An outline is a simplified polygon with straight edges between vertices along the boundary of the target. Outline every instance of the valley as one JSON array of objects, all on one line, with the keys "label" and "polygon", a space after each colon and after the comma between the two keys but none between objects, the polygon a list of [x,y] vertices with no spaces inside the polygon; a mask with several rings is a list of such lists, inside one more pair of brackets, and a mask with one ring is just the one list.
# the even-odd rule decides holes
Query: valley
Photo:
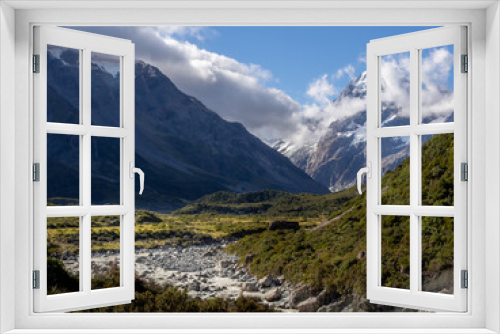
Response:
[{"label": "valley", "polygon": [[[208,195],[170,214],[165,214],[142,210],[136,212],[136,299],[129,307],[119,306],[96,310],[110,312],[133,310],[147,312],[179,311],[186,307],[201,311],[216,306],[217,312],[243,311],[410,311],[373,305],[364,298],[366,291],[366,195],[357,195],[353,187],[340,192],[325,195],[297,194],[267,190],[240,194],[223,192]],[[428,218],[422,219],[423,267],[423,286],[426,291],[453,293],[453,218]],[[453,204],[453,173],[449,168],[453,160],[453,135],[441,135],[430,138],[423,146],[423,178],[426,182],[422,190],[423,201],[445,206]],[[64,291],[76,277],[75,267],[78,251],[78,220],[65,218],[51,218],[48,223],[48,256],[54,260],[54,276],[48,280],[55,282],[53,292]],[[405,287],[409,281],[409,230],[402,228],[406,221],[395,218],[387,219],[382,232],[384,240],[382,260],[384,264],[383,281],[389,287]],[[114,255],[119,248],[119,223],[114,216],[93,217],[92,231],[95,277],[105,287],[116,278]],[[409,159],[405,159],[400,165],[385,174],[382,180],[382,202],[403,203],[407,200],[409,171]],[[151,304],[151,294],[162,300]],[[61,275],[61,266],[71,276]],[[170,305],[178,298],[182,300],[181,304]]]}]

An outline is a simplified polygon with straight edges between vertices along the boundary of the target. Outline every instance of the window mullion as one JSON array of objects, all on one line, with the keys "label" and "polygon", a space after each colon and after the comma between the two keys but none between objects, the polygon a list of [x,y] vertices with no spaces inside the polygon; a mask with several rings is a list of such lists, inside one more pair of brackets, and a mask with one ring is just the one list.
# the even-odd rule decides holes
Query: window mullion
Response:
[{"label": "window mullion", "polygon": [[[83,217],[83,221],[82,232],[83,236],[82,240],[83,246],[80,251],[82,271],[83,291],[87,293],[91,292],[91,216],[90,212],[91,200],[91,133],[87,132],[82,137],[82,159],[81,163],[82,177],[82,187],[83,191],[82,196],[83,206],[90,209]],[[83,60],[81,66],[83,72],[81,85],[82,89],[82,117],[83,125],[88,128],[91,126],[91,51],[87,48],[83,50]]]},{"label": "window mullion", "polygon": [[410,290],[413,294],[419,290],[420,281],[418,278],[421,270],[420,261],[420,256],[421,250],[419,225],[420,217],[415,214],[412,209],[420,203],[419,197],[420,175],[420,154],[419,135],[414,131],[419,122],[419,95],[420,91],[419,64],[419,50],[413,47],[410,51],[410,125],[411,129],[410,138],[410,206],[411,210],[410,219]]}]

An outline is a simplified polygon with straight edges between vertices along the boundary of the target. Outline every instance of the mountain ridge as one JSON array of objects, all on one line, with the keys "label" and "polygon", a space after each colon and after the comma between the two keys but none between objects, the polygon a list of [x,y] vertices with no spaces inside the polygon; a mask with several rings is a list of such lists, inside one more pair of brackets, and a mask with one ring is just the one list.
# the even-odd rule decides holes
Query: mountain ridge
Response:
[{"label": "mountain ridge", "polygon": [[[356,111],[349,115],[336,119],[330,123],[326,132],[316,141],[298,145],[290,141],[278,140],[271,145],[274,149],[288,157],[295,165],[303,170],[315,180],[328,187],[330,191],[336,192],[354,186],[356,182],[356,172],[366,165],[366,109],[367,75],[366,70],[351,81],[331,103],[333,108],[345,108],[345,106],[357,106]],[[393,169],[409,155],[409,143],[407,138],[401,137],[395,137],[384,140],[382,156],[383,172]],[[401,107],[394,101],[383,100],[381,120],[383,127],[409,125],[409,117],[401,112]],[[409,83],[405,77],[398,83],[403,91],[409,91]],[[439,120],[447,122],[453,121],[453,114],[452,110]],[[432,115],[425,118],[424,122],[429,123],[434,121],[438,118]],[[386,86],[383,81],[381,87],[382,93],[387,90]],[[424,141],[429,138],[425,136]]]}]

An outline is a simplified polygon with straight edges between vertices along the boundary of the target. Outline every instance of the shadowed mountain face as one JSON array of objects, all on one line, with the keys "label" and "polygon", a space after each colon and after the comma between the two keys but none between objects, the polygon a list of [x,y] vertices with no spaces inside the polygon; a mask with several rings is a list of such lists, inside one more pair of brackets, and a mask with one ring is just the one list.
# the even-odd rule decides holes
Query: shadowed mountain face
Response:
[{"label": "shadowed mountain face", "polygon": [[[327,189],[315,181],[286,158],[248,132],[241,124],[228,122],[206,107],[198,100],[181,92],[159,69],[138,60],[135,67],[136,157],[136,166],[142,168],[146,175],[145,194],[136,197],[136,205],[140,208],[168,211],[200,197],[221,190],[239,192],[273,189],[294,192],[326,193]],[[75,92],[74,82],[78,82],[78,69],[77,62],[69,50],[56,55],[48,54],[48,121],[78,123],[78,97]],[[48,182],[53,185],[48,189],[48,197],[78,198],[78,159],[66,159],[78,156],[78,145],[69,145],[67,137],[57,136],[52,139],[55,149],[48,148]],[[114,141],[92,143],[92,200],[93,204],[113,203],[120,174],[117,158],[118,146]],[[109,73],[104,67],[95,62],[92,67],[92,94],[100,99],[92,103],[92,124],[108,124],[110,120],[110,110],[116,109],[119,76]],[[60,181],[60,170],[65,170],[64,182]]]}]

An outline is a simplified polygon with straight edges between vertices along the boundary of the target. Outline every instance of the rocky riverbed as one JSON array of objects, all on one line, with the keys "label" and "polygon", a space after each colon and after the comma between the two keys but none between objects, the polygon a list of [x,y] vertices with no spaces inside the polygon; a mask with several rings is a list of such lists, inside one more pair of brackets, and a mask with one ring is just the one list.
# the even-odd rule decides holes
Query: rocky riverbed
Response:
[{"label": "rocky riverbed", "polygon": [[[179,288],[188,290],[188,295],[193,298],[206,299],[214,298],[235,299],[242,295],[281,311],[290,312],[297,311],[291,305],[290,301],[292,286],[281,277],[274,278],[269,275],[259,279],[251,275],[245,266],[239,265],[238,257],[224,252],[224,248],[228,243],[220,243],[209,245],[182,247],[166,247],[159,249],[150,249],[136,250],[135,272],[146,280],[151,280],[160,284],[168,283]],[[92,270],[96,273],[102,274],[110,271],[113,265],[119,264],[119,256],[117,252],[92,253]],[[68,271],[76,274],[78,270],[78,258],[73,256],[63,258],[63,263]]]},{"label": "rocky riverbed", "polygon": [[[281,277],[273,277],[269,275],[259,279],[251,275],[245,266],[240,265],[238,257],[224,252],[227,243],[206,245],[184,247],[166,247],[159,249],[150,249],[136,250],[136,259],[135,270],[144,280],[151,280],[160,284],[168,283],[182,289],[187,289],[190,297],[202,299],[218,298],[235,299],[241,295],[267,305],[278,311],[285,312],[354,312],[393,311],[410,311],[372,304],[364,298],[356,295],[337,296],[325,291],[315,291],[310,287],[304,284],[292,285]],[[105,273],[110,271],[112,266],[119,263],[119,257],[117,253],[92,253],[92,268],[94,272]],[[65,257],[63,262],[68,271],[75,273],[78,269],[78,259],[74,257]]]},{"label": "rocky riverbed", "polygon": [[250,274],[246,268],[238,264],[238,257],[224,252],[225,244],[214,244],[216,245],[193,246],[185,248],[172,248],[136,251],[136,271],[146,279],[151,279],[160,283],[167,282],[182,289],[188,289],[188,293],[191,297],[203,299],[218,298],[226,298],[235,299],[242,295],[283,311],[292,311],[290,305],[291,285],[282,278],[265,277],[260,280]]}]

